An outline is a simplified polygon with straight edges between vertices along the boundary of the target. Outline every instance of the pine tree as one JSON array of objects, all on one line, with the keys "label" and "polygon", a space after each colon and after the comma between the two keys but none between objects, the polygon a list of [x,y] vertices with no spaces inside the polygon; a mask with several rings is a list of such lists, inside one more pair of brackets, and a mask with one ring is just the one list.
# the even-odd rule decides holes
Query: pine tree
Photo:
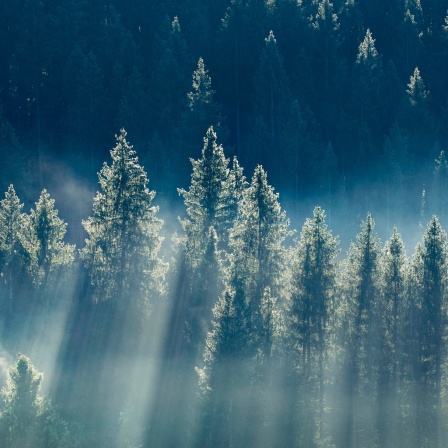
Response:
[{"label": "pine tree", "polygon": [[329,336],[333,329],[331,318],[336,287],[336,273],[337,267],[336,258],[339,252],[337,248],[338,241],[327,228],[324,211],[319,207],[315,207],[312,219],[307,219],[302,229],[299,241],[293,255],[291,278],[291,293],[287,310],[287,338],[293,359],[293,368],[298,376],[297,380],[300,390],[297,394],[299,402],[299,420],[304,422],[301,438],[303,446],[314,446],[315,441],[322,441],[326,439],[325,422],[325,368],[328,358]]},{"label": "pine tree", "polygon": [[350,447],[370,446],[377,438],[375,421],[376,389],[378,362],[378,316],[380,239],[374,231],[375,222],[369,213],[366,220],[361,223],[361,231],[357,236],[357,242],[350,245],[349,256],[344,274],[345,294],[345,303],[348,322],[347,334],[343,337],[350,341],[347,347],[347,370],[345,376],[345,382],[348,404],[347,426],[345,428],[345,446]]},{"label": "pine tree", "polygon": [[[155,65],[153,97],[153,106],[157,111],[157,123],[156,127],[157,131],[164,139],[172,133],[173,127],[177,126],[182,112],[185,108],[185,93],[189,87],[190,78],[188,74],[194,65],[191,58],[177,15],[171,22],[166,18],[161,30],[159,48],[160,55],[158,59],[158,64]],[[166,79],[170,80],[169,84]]]},{"label": "pine tree", "polygon": [[222,140],[226,139],[228,132],[224,122],[224,118],[221,113],[221,105],[216,102],[214,98],[215,92],[212,88],[211,79],[202,57],[200,57],[198,61],[197,67],[192,76],[192,89],[187,95],[188,107],[181,119],[180,129],[182,146],[189,150],[193,149],[199,142],[200,138],[207,129],[212,126],[220,136]]},{"label": "pine tree", "polygon": [[447,323],[444,313],[446,306],[446,264],[447,250],[446,235],[440,225],[438,219],[434,216],[429,223],[423,237],[421,275],[421,295],[416,297],[418,314],[417,318],[418,332],[418,366],[416,382],[417,392],[417,440],[422,444],[424,439],[429,441],[431,445],[439,447],[443,445],[442,434],[442,371],[445,358],[445,343]]},{"label": "pine tree", "polygon": [[406,93],[400,109],[400,123],[409,139],[409,145],[411,154],[416,156],[416,161],[420,160],[425,156],[426,152],[425,148],[433,146],[434,140],[434,122],[431,116],[429,107],[430,93],[426,88],[419,69],[416,67],[407,86]]},{"label": "pine tree", "polygon": [[250,444],[256,436],[273,437],[273,432],[265,428],[272,428],[273,422],[269,420],[270,408],[274,403],[264,400],[270,392],[270,386],[275,388],[270,372],[273,367],[275,341],[278,334],[278,311],[276,302],[283,299],[283,281],[286,252],[283,246],[284,239],[292,233],[288,230],[289,223],[278,202],[278,196],[268,184],[266,172],[259,165],[255,171],[251,184],[244,192],[238,208],[238,216],[231,233],[230,244],[232,251],[229,257],[228,284],[224,294],[214,309],[214,329],[208,335],[204,357],[204,368],[198,370],[205,403],[209,440],[216,443],[221,438],[223,446],[227,446],[230,440],[238,440],[239,444]]},{"label": "pine tree", "polygon": [[272,29],[265,41],[265,47],[262,51],[258,68],[254,80],[254,89],[252,129],[248,139],[248,146],[257,147],[257,161],[275,168],[283,165],[285,155],[274,150],[278,145],[278,140],[282,129],[283,123],[287,120],[292,101],[289,83],[283,64],[283,59],[280,52]]},{"label": "pine tree", "polygon": [[355,109],[353,112],[359,117],[354,130],[358,139],[360,158],[358,162],[367,167],[371,165],[374,152],[368,150],[368,146],[376,141],[371,138],[365,143],[365,135],[374,136],[383,135],[383,122],[381,112],[383,105],[382,100],[379,95],[384,75],[383,68],[382,59],[377,50],[375,45],[375,41],[370,30],[368,29],[364,38],[358,48],[358,52],[355,64],[353,68],[354,103]]},{"label": "pine tree", "polygon": [[93,301],[111,301],[123,309],[139,309],[144,315],[148,312],[150,303],[163,289],[163,279],[168,266],[157,256],[163,239],[159,234],[163,221],[156,217],[158,208],[151,204],[156,193],[147,189],[148,179],[144,170],[139,164],[133,148],[126,140],[126,132],[123,128],[117,138],[116,146],[111,150],[112,163],[109,167],[105,162],[99,174],[99,181],[101,189],[94,198],[93,216],[82,222],[87,233],[86,245],[80,252],[91,283],[91,297]]},{"label": "pine tree", "polygon": [[250,185],[245,191],[239,206],[237,219],[231,233],[230,245],[232,250],[230,258],[230,285],[236,292],[241,291],[252,309],[255,327],[261,301],[266,288],[270,288],[272,296],[280,299],[283,287],[282,281],[286,258],[286,253],[282,243],[292,232],[288,230],[289,222],[278,201],[278,193],[274,193],[274,188],[267,183],[267,174],[261,165],[257,165]]},{"label": "pine tree", "polygon": [[211,126],[204,137],[204,145],[201,158],[197,160],[191,159],[193,169],[189,190],[178,189],[179,194],[184,198],[188,218],[181,222],[185,235],[186,252],[191,266],[195,267],[200,260],[205,248],[205,241],[207,240],[210,227],[214,228],[219,240],[227,241],[229,214],[228,204],[230,200],[231,187],[229,183],[229,171],[228,166],[229,160],[225,158],[222,146],[217,144],[217,135]]},{"label": "pine tree", "polygon": [[2,309],[11,317],[14,311],[14,305],[15,293],[19,277],[17,273],[21,271],[22,264],[18,254],[21,252],[21,243],[20,236],[22,228],[23,218],[21,210],[23,206],[16,194],[13,185],[10,185],[4,199],[0,203],[0,271],[2,274],[2,289],[4,300],[2,304]]},{"label": "pine tree", "polygon": [[328,94],[328,90],[330,71],[332,69],[336,54],[336,46],[339,41],[336,35],[336,33],[339,28],[338,17],[336,13],[334,13],[334,5],[328,0],[321,0],[318,4],[315,19],[311,24],[317,33],[319,55],[318,60],[323,67],[325,92],[326,97]]},{"label": "pine tree", "polygon": [[48,192],[44,189],[41,194],[35,208],[31,210],[30,214],[24,216],[23,228],[21,234],[21,240],[27,254],[28,268],[35,285],[41,292],[41,300],[48,305],[50,298],[47,294],[51,294],[60,279],[64,277],[74,260],[74,246],[64,243],[64,239],[67,224],[58,216],[58,211],[54,207],[55,200],[51,198]]},{"label": "pine tree", "polygon": [[2,393],[4,405],[0,417],[0,441],[3,446],[13,448],[63,448],[69,446],[69,437],[67,425],[59,416],[47,399],[39,394],[43,377],[30,362],[29,358],[19,353],[17,362],[10,367],[6,387],[2,388]]},{"label": "pine tree", "polygon": [[399,391],[404,391],[404,377],[406,373],[404,369],[404,338],[405,334],[404,327],[406,312],[408,305],[406,295],[407,260],[403,242],[398,231],[394,228],[392,236],[387,242],[382,252],[380,268],[381,272],[381,291],[378,311],[380,322],[379,335],[380,353],[378,379],[378,419],[379,441],[380,446],[396,446],[399,442],[396,438],[395,434],[399,427],[401,410],[400,405],[403,401],[403,396]]}]

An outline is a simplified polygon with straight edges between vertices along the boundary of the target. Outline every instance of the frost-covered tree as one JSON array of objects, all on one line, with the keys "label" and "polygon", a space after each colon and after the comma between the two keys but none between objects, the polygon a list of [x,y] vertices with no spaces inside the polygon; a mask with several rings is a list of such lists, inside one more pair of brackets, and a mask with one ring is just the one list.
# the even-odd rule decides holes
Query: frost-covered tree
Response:
[{"label": "frost-covered tree", "polygon": [[426,229],[421,246],[419,270],[414,272],[414,280],[420,286],[416,291],[420,293],[414,297],[416,314],[414,324],[415,349],[416,361],[414,371],[414,377],[417,394],[416,399],[416,441],[422,447],[426,440],[430,442],[430,446],[441,446],[442,440],[442,389],[443,367],[446,360],[446,348],[447,320],[445,314],[447,299],[447,276],[446,272],[447,252],[446,234],[442,229],[437,217],[433,216]]},{"label": "frost-covered tree", "polygon": [[228,132],[224,123],[224,119],[221,113],[221,107],[214,99],[215,92],[212,88],[212,80],[206,67],[202,56],[198,61],[197,67],[192,76],[192,89],[187,95],[188,106],[181,120],[180,130],[182,138],[180,144],[189,150],[196,147],[205,131],[211,126],[219,133],[221,139],[225,140]]},{"label": "frost-covered tree", "polygon": [[344,377],[348,403],[347,412],[347,425],[344,430],[346,447],[360,447],[372,442],[377,438],[375,416],[377,367],[378,363],[378,318],[379,280],[380,270],[379,266],[380,248],[380,241],[378,236],[374,231],[374,221],[369,213],[366,220],[362,222],[360,232],[357,236],[356,243],[352,243],[349,250],[349,256],[344,274],[344,302],[347,324],[344,345],[346,349],[346,372]]},{"label": "frost-covered tree", "polygon": [[245,190],[239,206],[237,219],[231,233],[230,245],[231,249],[229,283],[232,289],[242,292],[247,302],[255,314],[259,313],[259,307],[266,288],[270,288],[273,297],[281,297],[283,286],[282,280],[284,273],[286,257],[286,252],[283,244],[285,240],[292,232],[288,230],[289,221],[286,217],[286,212],[282,211],[278,198],[278,193],[274,193],[274,188],[268,184],[266,171],[260,165],[256,167],[250,186]]},{"label": "frost-covered tree", "polygon": [[227,446],[231,440],[238,440],[242,435],[246,419],[241,419],[244,414],[239,414],[250,405],[246,401],[248,397],[251,374],[249,367],[251,356],[253,355],[249,330],[249,324],[248,307],[242,295],[227,289],[217,302],[213,310],[213,316],[212,330],[208,333],[204,355],[204,367],[196,369],[198,373],[204,412],[203,432],[200,436],[207,447],[220,446]]},{"label": "frost-covered tree", "polygon": [[427,154],[427,147],[432,147],[434,143],[434,121],[431,115],[430,108],[430,92],[427,90],[420,71],[417,66],[410,78],[401,107],[399,116],[401,125],[408,137],[411,153],[420,159]]},{"label": "frost-covered tree", "polygon": [[2,390],[3,405],[0,414],[0,441],[2,446],[10,448],[64,448],[70,446],[67,425],[59,416],[47,399],[39,394],[43,377],[31,363],[27,356],[19,354],[17,362],[9,368],[9,374],[6,385]]},{"label": "frost-covered tree", "polygon": [[205,135],[201,158],[197,160],[191,159],[193,170],[191,176],[191,183],[188,191],[184,189],[178,189],[179,194],[183,197],[188,218],[181,221],[185,236],[184,242],[189,263],[194,267],[200,260],[205,249],[210,227],[215,229],[218,239],[222,241],[227,241],[230,215],[230,206],[232,187],[228,169],[229,160],[225,158],[222,145],[218,145],[216,132],[210,127]]},{"label": "frost-covered tree", "polygon": [[270,375],[275,347],[275,341],[278,337],[278,310],[276,302],[281,300],[284,286],[282,279],[285,270],[286,252],[282,244],[290,232],[288,228],[289,223],[278,201],[278,196],[267,182],[267,174],[259,165],[255,171],[251,184],[244,192],[238,208],[238,215],[231,233],[227,288],[214,309],[213,329],[207,337],[203,369],[198,369],[206,410],[205,415],[208,440],[224,440],[223,447],[230,440],[245,440],[247,444],[263,430],[263,434],[272,437],[272,432],[265,429],[274,423],[267,418],[267,412],[272,403],[266,398],[273,384]]},{"label": "frost-covered tree", "polygon": [[[35,209],[31,210],[29,215],[24,216],[23,228],[21,234],[21,240],[26,252],[28,267],[30,273],[36,286],[40,288],[43,295],[51,283],[54,287],[56,283],[60,279],[62,274],[66,273],[74,259],[74,246],[64,243],[64,239],[67,224],[62,219],[58,217],[58,210],[54,208],[55,200],[51,198],[48,192],[44,189],[35,205]],[[48,296],[46,300],[48,303]]]},{"label": "frost-covered tree", "polygon": [[20,235],[23,221],[23,215],[21,211],[23,206],[15,192],[13,185],[10,185],[4,199],[0,201],[0,268],[2,284],[2,290],[4,299],[1,304],[4,311],[11,316],[14,310],[14,305],[15,285],[20,279],[16,276],[21,269],[23,260],[20,259],[21,247]]},{"label": "frost-covered tree", "polygon": [[336,258],[338,254],[338,240],[327,228],[324,211],[319,207],[315,207],[312,219],[307,219],[302,229],[301,235],[293,254],[291,276],[291,294],[288,301],[286,317],[287,321],[286,333],[287,343],[291,351],[293,369],[297,376],[299,411],[299,420],[306,421],[301,436],[303,446],[312,446],[318,440],[324,440],[326,435],[324,426],[325,418],[325,369],[328,360],[330,333],[335,329],[331,318],[334,307],[333,303],[336,291],[336,273],[337,267]]},{"label": "frost-covered tree", "polygon": [[105,163],[99,174],[100,191],[95,196],[93,206],[93,216],[82,222],[87,233],[86,246],[80,251],[91,285],[91,297],[93,301],[111,301],[124,309],[135,307],[145,314],[148,312],[151,300],[163,291],[164,275],[168,266],[157,256],[163,239],[159,234],[163,222],[156,216],[158,208],[151,204],[156,193],[147,189],[148,179],[143,167],[139,165],[134,148],[126,141],[126,132],[123,128],[117,138],[116,146],[111,150],[112,165]]},{"label": "frost-covered tree", "polygon": [[400,404],[403,403],[404,378],[406,371],[404,367],[406,361],[403,355],[405,344],[405,330],[404,325],[409,304],[406,296],[407,266],[407,259],[402,238],[395,227],[392,236],[386,243],[381,255],[380,263],[381,289],[378,311],[380,321],[379,328],[379,337],[380,357],[378,365],[378,425],[380,446],[395,446],[398,442],[395,432],[400,422]]}]

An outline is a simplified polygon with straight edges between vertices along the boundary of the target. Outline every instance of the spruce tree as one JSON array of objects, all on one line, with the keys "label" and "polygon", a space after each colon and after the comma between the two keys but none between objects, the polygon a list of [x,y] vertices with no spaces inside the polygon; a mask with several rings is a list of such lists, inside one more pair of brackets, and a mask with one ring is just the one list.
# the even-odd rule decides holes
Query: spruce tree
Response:
[{"label": "spruce tree", "polygon": [[18,273],[23,269],[23,261],[20,257],[22,247],[20,238],[23,220],[23,216],[21,211],[23,206],[16,194],[13,185],[10,185],[4,199],[0,203],[0,271],[2,274],[2,286],[1,288],[3,300],[1,306],[6,315],[13,316],[15,295],[19,279]]},{"label": "spruce tree", "polygon": [[380,359],[378,365],[378,420],[379,442],[380,446],[396,446],[399,441],[396,437],[396,433],[399,429],[401,424],[400,417],[402,410],[401,406],[404,401],[403,391],[405,387],[405,379],[406,371],[404,367],[405,361],[403,354],[405,350],[405,321],[408,305],[406,294],[407,270],[407,260],[403,242],[398,231],[394,228],[392,236],[387,242],[382,252],[380,261],[381,281],[381,291],[378,309],[380,323],[379,334]]},{"label": "spruce tree", "polygon": [[422,445],[426,439],[432,446],[443,446],[442,431],[442,388],[443,366],[445,359],[445,344],[447,325],[445,314],[447,296],[446,289],[447,280],[446,269],[447,250],[446,235],[442,229],[437,217],[433,216],[427,227],[423,237],[421,257],[422,261],[420,273],[421,295],[416,297],[417,303],[417,326],[418,358],[416,383],[418,404],[416,408],[417,434],[417,439]]},{"label": "spruce tree", "polygon": [[196,70],[194,70],[192,77],[192,89],[187,95],[187,107],[181,119],[180,126],[180,133],[181,137],[180,144],[189,151],[196,147],[205,131],[211,126],[219,133],[220,137],[223,142],[227,137],[228,131],[221,112],[221,105],[214,100],[215,92],[212,87],[212,80],[201,56],[198,61]]},{"label": "spruce tree", "polygon": [[345,337],[346,356],[345,391],[347,395],[347,425],[344,429],[345,447],[363,447],[375,442],[377,436],[375,420],[376,390],[378,363],[378,328],[379,268],[380,242],[378,235],[374,231],[374,221],[369,213],[361,225],[361,231],[357,236],[356,243],[351,244],[343,281],[345,286],[344,298],[347,326]]},{"label": "spruce tree", "polygon": [[27,356],[19,354],[17,362],[10,367],[6,386],[2,390],[3,406],[0,415],[0,441],[3,446],[13,448],[64,448],[70,446],[70,442],[67,424],[61,418],[48,400],[39,394],[43,377],[31,363]]},{"label": "spruce tree", "polygon": [[330,335],[333,330],[334,324],[331,319],[336,288],[336,273],[337,267],[336,258],[339,252],[337,248],[338,240],[327,228],[324,211],[319,207],[315,207],[312,219],[307,219],[302,229],[301,235],[293,254],[291,276],[291,294],[288,302],[286,336],[293,359],[292,366],[297,377],[298,393],[299,409],[298,421],[306,422],[303,426],[300,436],[302,446],[313,446],[317,441],[326,439],[325,422],[325,394],[324,385],[327,381],[325,377],[325,368],[327,364],[330,340]]},{"label": "spruce tree", "polygon": [[28,268],[35,285],[40,291],[42,302],[48,304],[50,300],[49,294],[53,293],[58,281],[60,281],[68,271],[74,259],[74,245],[64,244],[64,239],[67,224],[58,216],[58,210],[54,208],[55,200],[51,198],[48,192],[44,189],[35,205],[35,209],[32,209],[29,215],[24,216],[23,228],[21,234],[21,240],[26,252]]},{"label": "spruce tree", "polygon": [[275,347],[279,332],[279,312],[276,303],[284,299],[284,277],[286,253],[282,243],[290,234],[288,221],[278,202],[278,196],[267,182],[267,174],[259,165],[255,171],[251,184],[244,192],[238,208],[238,215],[231,233],[227,288],[215,308],[213,330],[208,334],[204,358],[204,367],[199,370],[209,440],[216,441],[222,438],[222,446],[227,446],[230,439],[242,446],[253,443],[256,438],[272,441],[274,421],[269,420],[271,407],[276,405],[266,397],[277,387],[272,381],[271,373],[273,368]]},{"label": "spruce tree", "polygon": [[270,288],[271,294],[279,299],[283,293],[283,279],[286,257],[286,252],[283,244],[285,240],[292,232],[288,230],[289,222],[286,218],[286,212],[282,211],[278,198],[278,193],[274,193],[274,188],[267,183],[267,174],[261,165],[257,165],[250,185],[245,191],[239,206],[237,219],[231,232],[230,247],[231,247],[230,286],[236,291],[241,291],[254,313],[254,322],[256,326],[256,316],[259,316],[259,307],[266,288]]},{"label": "spruce tree", "polygon": [[[190,265],[194,268],[200,260],[204,250],[210,227],[214,227],[219,241],[228,241],[228,224],[230,211],[228,207],[232,186],[230,185],[228,164],[229,160],[225,158],[222,146],[217,144],[217,136],[212,126],[205,135],[201,158],[197,160],[190,159],[194,169],[191,175],[191,183],[188,191],[180,188],[178,190],[179,194],[183,196],[188,218],[181,222],[185,235],[184,241]],[[234,179],[235,187],[237,189],[236,179]]]},{"label": "spruce tree", "polygon": [[122,309],[139,309],[144,316],[148,313],[151,301],[163,291],[164,275],[168,266],[157,256],[163,239],[159,234],[163,222],[156,216],[158,208],[151,204],[156,193],[147,189],[148,179],[144,170],[139,164],[133,148],[126,139],[126,131],[122,129],[116,139],[116,145],[111,151],[112,165],[105,163],[98,176],[101,190],[95,196],[93,206],[93,216],[82,222],[87,234],[86,244],[81,253],[91,286],[90,296],[93,301],[110,301],[116,304]]}]

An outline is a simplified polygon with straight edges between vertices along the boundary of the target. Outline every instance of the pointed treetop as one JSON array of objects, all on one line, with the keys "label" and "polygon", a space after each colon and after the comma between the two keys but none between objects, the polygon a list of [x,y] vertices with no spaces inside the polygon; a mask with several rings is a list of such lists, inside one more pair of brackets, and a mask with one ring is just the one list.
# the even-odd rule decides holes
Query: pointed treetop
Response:
[{"label": "pointed treetop", "polygon": [[366,65],[372,68],[376,67],[379,62],[379,55],[375,47],[375,40],[372,35],[370,30],[368,28],[364,39],[361,43],[358,48],[357,63]]},{"label": "pointed treetop", "polygon": [[192,77],[193,79],[192,86],[194,90],[187,94],[190,101],[190,109],[194,109],[197,103],[211,103],[213,99],[214,92],[211,87],[211,79],[206,68],[202,57],[199,57],[197,68],[194,72]]},{"label": "pointed treetop", "polygon": [[322,0],[319,4],[315,22],[313,22],[313,27],[316,29],[322,29],[327,30],[331,28],[336,31],[339,27],[337,14],[333,13],[334,9],[333,3],[328,0]]},{"label": "pointed treetop", "polygon": [[416,67],[413,74],[410,78],[410,82],[408,85],[408,89],[406,90],[411,106],[416,106],[424,102],[428,96],[430,92],[425,89],[425,86],[418,67]]},{"label": "pointed treetop", "polygon": [[181,31],[181,29],[179,21],[177,16],[175,16],[172,23],[172,32],[175,33],[180,33]]},{"label": "pointed treetop", "polygon": [[268,47],[270,45],[276,45],[277,42],[276,41],[274,34],[272,30],[270,30],[270,32],[267,38],[265,38],[266,46]]}]

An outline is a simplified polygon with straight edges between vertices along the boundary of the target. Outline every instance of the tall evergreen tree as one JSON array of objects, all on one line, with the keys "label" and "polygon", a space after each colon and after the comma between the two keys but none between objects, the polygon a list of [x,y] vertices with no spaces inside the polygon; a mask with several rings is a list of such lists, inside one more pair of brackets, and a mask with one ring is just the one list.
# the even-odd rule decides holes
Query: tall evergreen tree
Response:
[{"label": "tall evergreen tree", "polygon": [[126,132],[123,128],[117,138],[116,146],[111,150],[112,163],[109,167],[105,162],[98,176],[101,189],[94,198],[93,216],[82,222],[87,233],[86,246],[80,251],[91,285],[91,297],[93,301],[112,301],[123,309],[138,309],[144,314],[148,312],[150,303],[163,289],[163,281],[167,265],[157,256],[163,239],[159,234],[163,221],[156,217],[158,208],[151,204],[156,193],[147,189],[148,179],[144,170],[139,164],[133,148],[126,140]]},{"label": "tall evergreen tree", "polygon": [[231,189],[228,166],[229,160],[225,158],[222,146],[217,144],[217,135],[211,126],[205,135],[201,158],[197,160],[191,159],[193,169],[189,190],[178,189],[179,194],[184,198],[188,218],[182,221],[185,237],[186,252],[191,266],[195,267],[200,260],[205,248],[205,243],[208,237],[209,228],[213,226],[220,241],[228,241],[229,203],[231,199]]},{"label": "tall evergreen tree", "polygon": [[430,92],[427,90],[418,67],[416,67],[407,86],[406,95],[401,106],[400,113],[400,120],[402,127],[409,139],[409,145],[411,154],[416,156],[416,161],[421,160],[427,152],[427,148],[434,144],[434,122],[431,116],[429,106]]},{"label": "tall evergreen tree", "polygon": [[379,445],[383,447],[396,446],[399,441],[396,435],[401,428],[400,416],[402,412],[402,405],[404,400],[403,391],[405,387],[404,377],[406,373],[404,366],[404,339],[405,335],[404,326],[408,304],[406,296],[407,266],[407,260],[403,242],[398,231],[394,228],[392,236],[387,242],[382,252],[380,268],[381,272],[381,290],[378,311],[380,321],[379,334],[380,353],[378,379],[378,419]]},{"label": "tall evergreen tree", "polygon": [[328,434],[325,425],[325,391],[324,386],[327,382],[325,371],[328,359],[330,336],[334,324],[331,319],[334,298],[336,290],[336,273],[337,267],[336,258],[339,252],[337,248],[338,241],[327,228],[324,211],[319,207],[315,207],[312,219],[307,219],[302,229],[301,235],[293,256],[291,278],[292,288],[287,310],[287,337],[293,358],[293,368],[297,378],[297,385],[300,390],[296,392],[299,408],[298,421],[303,423],[300,435],[301,446],[310,447],[325,441]]},{"label": "tall evergreen tree", "polygon": [[44,189],[41,194],[35,208],[31,210],[30,214],[24,216],[23,228],[21,234],[21,240],[26,252],[29,271],[36,286],[41,292],[41,300],[47,304],[51,301],[49,295],[53,292],[57,284],[63,277],[71,266],[74,259],[74,246],[63,242],[66,231],[67,224],[58,216],[58,211],[54,207],[55,200],[51,198],[48,192]]},{"label": "tall evergreen tree", "polygon": [[263,164],[277,168],[284,164],[286,155],[275,151],[282,128],[283,123],[287,120],[292,101],[289,84],[283,64],[283,60],[272,29],[265,41],[265,47],[262,51],[258,68],[254,80],[253,119],[251,133],[249,137],[248,145],[257,148],[257,161]]},{"label": "tall evergreen tree", "polygon": [[[269,444],[267,437],[272,437],[272,431],[263,431],[273,423],[266,418],[270,414],[269,407],[274,404],[263,400],[269,388],[268,384],[272,386],[270,372],[272,368],[274,340],[276,336],[276,300],[283,300],[283,281],[286,252],[283,246],[284,239],[291,233],[288,229],[289,223],[278,202],[278,196],[268,184],[266,172],[259,165],[255,170],[251,184],[245,191],[239,205],[237,219],[231,233],[230,245],[231,250],[227,289],[214,310],[214,328],[221,329],[224,324],[225,334],[215,331],[209,332],[204,358],[205,367],[199,371],[201,387],[206,397],[206,417],[209,422],[211,440],[217,440],[222,436],[222,446],[228,446],[229,439],[242,446],[258,441]],[[217,401],[221,403],[219,408],[212,404]]]},{"label": "tall evergreen tree", "polygon": [[13,448],[29,448],[33,447],[40,448],[64,448],[70,446],[70,442],[67,425],[59,416],[46,398],[39,394],[43,377],[30,362],[29,358],[19,353],[17,362],[10,368],[6,386],[2,390],[3,406],[0,415],[0,440],[3,446]]},{"label": "tall evergreen tree", "polygon": [[202,57],[200,57],[197,64],[197,67],[192,76],[192,89],[187,95],[188,106],[181,120],[181,129],[180,131],[182,136],[181,143],[187,150],[191,151],[198,144],[203,133],[211,126],[219,133],[221,139],[225,140],[228,132],[221,111],[221,105],[214,100],[215,92],[212,88],[211,79]]},{"label": "tall evergreen tree", "polygon": [[416,416],[417,442],[422,446],[426,445],[439,447],[443,446],[442,430],[443,426],[442,413],[442,387],[443,365],[445,361],[445,343],[447,323],[444,311],[446,307],[446,284],[447,280],[446,273],[447,246],[445,233],[442,229],[438,220],[434,215],[429,223],[424,234],[421,255],[421,295],[416,297],[417,303],[417,324],[418,358],[416,384],[415,384],[417,396]]},{"label": "tall evergreen tree", "polygon": [[23,220],[23,216],[21,211],[23,206],[16,194],[13,185],[10,185],[4,199],[0,203],[0,271],[2,274],[2,285],[1,289],[2,295],[2,301],[1,306],[5,314],[11,317],[14,311],[14,304],[15,294],[19,281],[18,273],[22,271],[23,275],[23,261],[20,260],[21,246],[21,242],[20,238]]},{"label": "tall evergreen tree", "polygon": [[374,230],[375,223],[369,213],[361,225],[361,231],[357,236],[357,242],[350,245],[349,256],[344,274],[346,315],[347,322],[347,332],[344,336],[349,343],[344,345],[346,349],[347,370],[344,379],[348,403],[347,425],[343,428],[344,446],[349,447],[364,447],[376,443],[377,437],[375,420],[376,390],[378,363],[378,329],[379,269],[380,241]]}]

